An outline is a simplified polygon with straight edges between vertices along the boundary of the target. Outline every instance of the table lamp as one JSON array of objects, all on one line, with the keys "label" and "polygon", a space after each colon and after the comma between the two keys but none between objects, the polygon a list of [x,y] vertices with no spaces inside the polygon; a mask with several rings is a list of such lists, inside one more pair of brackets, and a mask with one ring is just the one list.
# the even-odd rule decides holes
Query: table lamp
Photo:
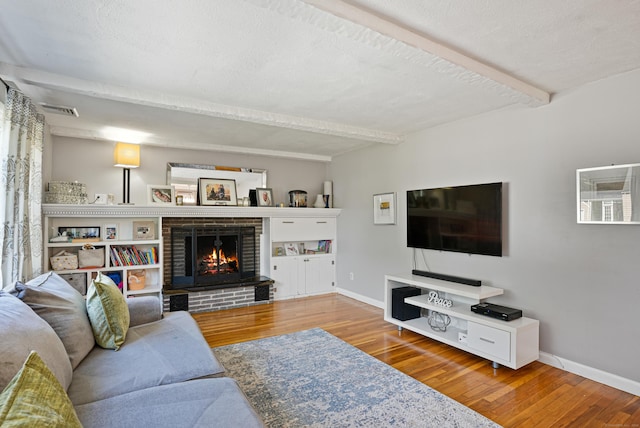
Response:
[{"label": "table lamp", "polygon": [[123,200],[122,204],[130,204],[130,168],[136,168],[140,166],[140,145],[118,142],[117,141],[114,152],[114,167],[123,167]]}]

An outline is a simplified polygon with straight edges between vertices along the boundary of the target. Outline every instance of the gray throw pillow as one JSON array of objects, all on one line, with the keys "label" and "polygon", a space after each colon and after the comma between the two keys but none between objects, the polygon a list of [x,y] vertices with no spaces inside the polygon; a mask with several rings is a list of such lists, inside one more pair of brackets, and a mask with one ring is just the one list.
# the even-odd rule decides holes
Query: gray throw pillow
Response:
[{"label": "gray throw pillow", "polygon": [[69,358],[74,370],[78,365],[95,346],[95,341],[87,313],[84,298],[77,290],[56,273],[51,272],[42,275],[24,284],[16,282],[14,293],[52,327],[63,343]]},{"label": "gray throw pillow", "polygon": [[36,351],[58,380],[66,391],[71,383],[72,373],[71,365],[63,344],[49,324],[37,315],[31,308],[14,296],[10,294],[0,290],[0,390],[4,389],[21,368],[32,350]]}]

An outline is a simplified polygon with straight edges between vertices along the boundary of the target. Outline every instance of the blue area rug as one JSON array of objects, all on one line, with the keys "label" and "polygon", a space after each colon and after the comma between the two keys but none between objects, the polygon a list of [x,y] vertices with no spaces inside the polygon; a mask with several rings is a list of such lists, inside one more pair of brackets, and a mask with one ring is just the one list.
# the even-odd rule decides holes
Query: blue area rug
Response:
[{"label": "blue area rug", "polygon": [[291,334],[215,348],[214,353],[227,370],[226,375],[236,380],[268,427],[500,427],[487,418],[361,351],[321,329],[313,329]]}]

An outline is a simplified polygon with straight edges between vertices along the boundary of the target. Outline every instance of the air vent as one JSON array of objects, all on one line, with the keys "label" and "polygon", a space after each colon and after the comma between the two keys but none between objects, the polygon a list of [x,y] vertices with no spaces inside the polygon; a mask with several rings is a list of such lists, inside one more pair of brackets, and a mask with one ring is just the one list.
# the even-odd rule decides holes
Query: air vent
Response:
[{"label": "air vent", "polygon": [[46,112],[63,115],[70,116],[78,117],[79,115],[76,108],[70,107],[53,105],[45,103],[40,103],[40,105],[43,109]]}]

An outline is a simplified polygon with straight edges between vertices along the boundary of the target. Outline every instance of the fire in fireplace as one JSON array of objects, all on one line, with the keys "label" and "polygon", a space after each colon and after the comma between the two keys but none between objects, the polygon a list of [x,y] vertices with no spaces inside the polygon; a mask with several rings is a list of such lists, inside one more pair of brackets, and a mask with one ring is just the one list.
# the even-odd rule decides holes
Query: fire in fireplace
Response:
[{"label": "fire in fireplace", "polygon": [[257,266],[257,259],[254,227],[173,227],[171,231],[172,289],[217,286],[224,286],[229,283],[238,282],[256,276]]},{"label": "fire in fireplace", "polygon": [[196,255],[197,269],[197,276],[234,274],[240,271],[239,265],[238,248],[239,234],[235,233],[227,234],[207,234],[201,235],[197,241],[197,251]]}]

